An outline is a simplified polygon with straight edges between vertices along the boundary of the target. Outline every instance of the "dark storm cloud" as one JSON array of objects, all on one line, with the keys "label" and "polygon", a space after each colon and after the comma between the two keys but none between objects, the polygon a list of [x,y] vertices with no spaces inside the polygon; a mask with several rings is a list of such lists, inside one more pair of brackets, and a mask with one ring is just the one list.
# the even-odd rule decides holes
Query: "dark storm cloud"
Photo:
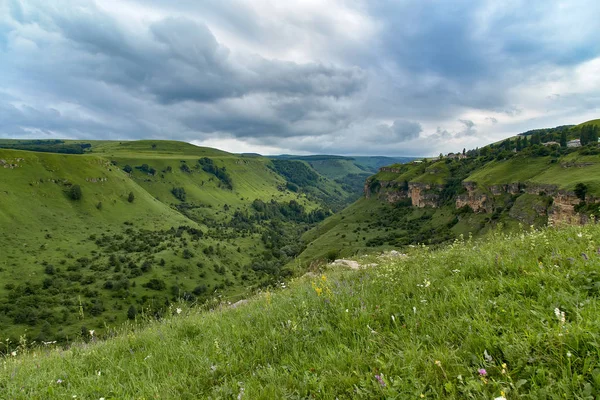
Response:
[{"label": "dark storm cloud", "polygon": [[[40,135],[91,138],[161,138],[191,140],[223,137],[311,152],[402,154],[438,154],[449,141],[479,139],[488,125],[496,127],[527,114],[513,90],[553,80],[556,67],[569,71],[600,55],[600,26],[594,20],[600,9],[596,1],[580,0],[572,4],[550,1],[514,1],[508,6],[497,2],[445,1],[391,1],[347,2],[334,0],[318,5],[288,2],[274,9],[270,2],[238,0],[172,1],[163,0],[104,2],[65,0],[5,0],[0,6],[0,137]],[[595,110],[599,94],[558,93],[550,99],[556,108]],[[121,7],[134,7],[128,15]]]}]

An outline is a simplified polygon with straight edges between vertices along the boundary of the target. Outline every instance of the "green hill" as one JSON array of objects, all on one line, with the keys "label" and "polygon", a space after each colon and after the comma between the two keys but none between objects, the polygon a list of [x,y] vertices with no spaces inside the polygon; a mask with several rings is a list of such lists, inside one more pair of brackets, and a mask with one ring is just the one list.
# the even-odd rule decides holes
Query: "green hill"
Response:
[{"label": "green hill", "polygon": [[380,167],[396,163],[405,163],[414,159],[414,157],[396,157],[374,156],[357,156],[349,157],[329,155],[316,155],[306,156],[282,155],[269,157],[276,160],[291,160],[304,162],[321,175],[340,186],[343,191],[352,194],[348,199],[348,204],[358,199],[362,194],[365,180],[371,175],[377,172]]},{"label": "green hill", "polygon": [[438,252],[422,246],[410,249],[406,257],[363,257],[357,261],[370,267],[357,271],[327,269],[323,275],[310,274],[274,291],[267,291],[236,307],[222,306],[210,311],[172,307],[163,321],[122,327],[105,341],[86,333],[85,343],[78,343],[63,351],[51,344],[30,346],[27,342],[7,343],[8,354],[0,371],[1,396],[13,399],[62,398],[163,398],[167,399],[228,398],[270,399],[277,398],[439,398],[454,399],[477,398],[595,398],[600,392],[600,357],[597,350],[598,315],[598,280],[600,228],[593,224],[584,228],[550,229],[507,236],[497,233],[487,241],[458,241]]},{"label": "green hill", "polygon": [[[424,243],[434,245],[448,242],[463,235],[485,235],[499,225],[509,231],[519,229],[519,225],[542,227],[548,224],[578,224],[587,222],[591,215],[600,216],[600,151],[593,128],[581,128],[594,125],[594,120],[581,125],[531,131],[524,134],[528,139],[518,136],[463,154],[387,166],[368,178],[364,186],[366,198],[361,199],[338,214],[332,216],[303,235],[307,247],[299,257],[300,262],[307,265],[315,260],[345,256]],[[553,141],[556,135],[563,136],[570,140],[586,133],[590,144],[580,147],[561,147],[559,143],[544,145],[547,139]]]},{"label": "green hill", "polygon": [[298,185],[290,183],[297,175],[282,175],[272,160],[262,157],[243,157],[212,149],[172,141],[19,141],[1,140],[0,147],[19,147],[28,150],[0,149],[0,281],[0,336],[16,339],[25,332],[37,341],[70,340],[86,329],[101,331],[118,325],[142,312],[160,317],[171,302],[184,300],[190,303],[203,303],[214,297],[238,299],[294,273],[293,268],[284,268],[302,248],[299,238],[302,233],[330,214],[332,208],[342,208],[353,196],[338,184],[320,175],[308,165],[300,162],[315,179]]}]

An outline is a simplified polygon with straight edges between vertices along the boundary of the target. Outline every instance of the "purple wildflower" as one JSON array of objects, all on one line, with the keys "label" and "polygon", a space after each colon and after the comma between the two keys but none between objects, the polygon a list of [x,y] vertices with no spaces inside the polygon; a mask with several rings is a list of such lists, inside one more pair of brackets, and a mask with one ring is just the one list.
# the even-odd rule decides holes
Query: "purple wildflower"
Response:
[{"label": "purple wildflower", "polygon": [[375,375],[375,377],[378,381],[382,387],[385,387],[386,385],[381,375]]},{"label": "purple wildflower", "polygon": [[483,368],[482,368],[478,370],[479,375],[481,376],[485,376],[487,375],[487,371]]}]

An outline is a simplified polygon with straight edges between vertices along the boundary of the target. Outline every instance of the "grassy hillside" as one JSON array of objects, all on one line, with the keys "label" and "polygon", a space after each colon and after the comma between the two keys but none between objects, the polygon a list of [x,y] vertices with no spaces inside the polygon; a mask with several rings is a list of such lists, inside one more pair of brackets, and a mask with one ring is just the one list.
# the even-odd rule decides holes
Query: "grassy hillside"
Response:
[{"label": "grassy hillside", "polygon": [[302,161],[307,164],[321,175],[338,185],[345,192],[349,193],[347,205],[358,199],[362,194],[365,180],[371,175],[378,172],[379,168],[387,165],[408,162],[414,159],[414,157],[395,157],[373,156],[363,156],[349,157],[325,155],[302,156],[286,155],[270,157],[274,159]]},{"label": "grassy hillside", "polygon": [[535,157],[521,158],[517,157],[506,160],[496,160],[488,163],[464,180],[478,183],[482,187],[516,182],[555,185],[560,189],[573,190],[577,183],[585,183],[589,188],[591,194],[600,195],[600,155],[583,155],[579,152],[574,152],[561,157]]},{"label": "grassy hillside", "polygon": [[3,397],[14,399],[68,398],[238,398],[261,399],[286,398],[457,398],[595,398],[600,392],[600,357],[597,350],[599,324],[598,279],[600,232],[598,225],[560,230],[544,230],[510,236],[495,235],[487,242],[460,241],[437,252],[424,247],[411,248],[407,257],[358,259],[361,264],[379,264],[360,271],[328,270],[322,275],[310,275],[291,282],[288,287],[264,293],[235,308],[222,308],[209,312],[184,308],[181,313],[173,306],[169,317],[143,327],[127,326],[105,341],[89,340],[63,351],[51,345],[30,348],[27,343],[9,343],[6,350],[16,352],[7,356],[0,372],[0,387]]},{"label": "grassy hillside", "polygon": [[[37,141],[35,146],[45,146],[44,152],[0,149],[0,254],[0,336],[15,338],[26,332],[36,340],[68,340],[89,329],[101,331],[124,322],[142,312],[160,316],[171,302],[182,300],[201,303],[214,296],[235,299],[245,296],[263,286],[272,284],[293,271],[281,267],[301,251],[300,234],[329,214],[327,203],[342,204],[348,195],[340,186],[313,172],[317,178],[307,187],[287,188],[287,178],[278,173],[270,160],[262,157],[243,157],[184,143],[163,141],[117,142],[87,142],[67,141],[57,144]],[[57,146],[78,146],[85,143],[85,154],[53,154]],[[77,187],[81,195],[74,199],[72,194]],[[19,146],[30,145],[32,141],[20,141]]]},{"label": "grassy hillside", "polygon": [[[379,251],[405,248],[410,245],[421,243],[436,245],[462,236],[476,235],[481,236],[487,234],[500,224],[506,229],[519,229],[519,223],[507,213],[490,220],[490,215],[484,214],[463,213],[448,205],[438,208],[412,208],[405,202],[389,204],[374,198],[368,199],[362,198],[344,210],[335,214],[305,233],[301,238],[308,245],[294,262],[303,265],[308,265],[316,260],[332,259],[342,257],[349,257]],[[543,219],[534,224],[538,226],[544,226],[547,221]]]}]

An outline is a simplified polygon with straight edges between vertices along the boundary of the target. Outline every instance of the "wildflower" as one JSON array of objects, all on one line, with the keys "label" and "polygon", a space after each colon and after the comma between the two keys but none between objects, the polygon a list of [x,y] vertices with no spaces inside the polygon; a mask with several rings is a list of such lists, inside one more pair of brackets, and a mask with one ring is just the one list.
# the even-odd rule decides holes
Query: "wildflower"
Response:
[{"label": "wildflower", "polygon": [[15,357],[17,354],[16,350],[15,352],[14,350],[12,353],[11,351],[11,356]]},{"label": "wildflower", "polygon": [[177,308],[176,310],[177,314],[179,314],[183,311],[182,310],[181,308]]},{"label": "wildflower", "polygon": [[63,380],[59,378],[60,379],[57,379],[56,383],[59,384],[63,383]]},{"label": "wildflower", "polygon": [[479,369],[478,370],[479,375],[484,377],[487,376],[487,371],[483,368]]},{"label": "wildflower", "polygon": [[101,376],[101,371],[97,371],[97,375],[100,376]]},{"label": "wildflower", "polygon": [[426,288],[430,286],[431,284],[431,282],[429,280],[425,279],[424,282],[424,287]]},{"label": "wildflower", "polygon": [[89,330],[89,334],[92,338],[94,336],[95,330]]},{"label": "wildflower", "polygon": [[441,361],[437,360],[435,360],[434,363],[436,366],[441,367],[442,365],[441,366]]},{"label": "wildflower", "polygon": [[458,269],[453,269],[451,272],[455,273],[456,275],[456,273],[460,273],[460,270]]},{"label": "wildflower", "polygon": [[413,313],[416,315],[417,310],[416,307],[413,306]]},{"label": "wildflower", "polygon": [[569,359],[572,355],[571,352],[568,351],[566,354],[566,355]]},{"label": "wildflower", "polygon": [[502,396],[501,396],[494,398],[494,400],[507,400],[506,397]]},{"label": "wildflower", "polygon": [[580,238],[582,238],[583,235],[580,231],[578,234],[577,232],[577,237]]},{"label": "wildflower", "polygon": [[375,377],[378,381],[381,386],[384,387],[386,386],[385,382],[383,380],[382,375],[375,375]]},{"label": "wildflower", "polygon": [[555,314],[561,324],[564,324],[566,320],[565,316],[565,312],[560,310],[559,308],[555,308],[554,311]]},{"label": "wildflower", "polygon": [[503,374],[507,374],[506,373],[507,366],[506,363],[502,363],[502,369],[501,373]]},{"label": "wildflower", "polygon": [[393,315],[391,315],[391,318],[394,323],[397,322],[395,320],[395,316]]},{"label": "wildflower", "polygon": [[318,296],[321,296],[322,292],[322,288],[319,287],[315,287],[314,289]]},{"label": "wildflower", "polygon": [[420,398],[425,398],[425,395],[424,394],[420,394]]}]

